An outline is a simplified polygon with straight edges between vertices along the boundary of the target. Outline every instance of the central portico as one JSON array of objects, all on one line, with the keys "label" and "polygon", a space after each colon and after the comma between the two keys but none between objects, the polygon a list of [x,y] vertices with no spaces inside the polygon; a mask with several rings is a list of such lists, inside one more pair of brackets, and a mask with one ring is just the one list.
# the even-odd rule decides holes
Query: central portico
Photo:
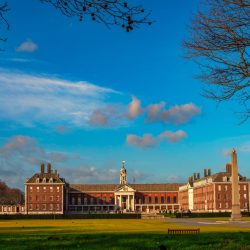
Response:
[{"label": "central portico", "polygon": [[134,211],[135,209],[135,194],[136,190],[135,190],[127,184],[123,184],[125,185],[119,187],[115,192],[115,204],[117,209],[120,210],[125,211],[123,210],[130,211]]},{"label": "central portico", "polygon": [[120,171],[120,184],[119,188],[116,189],[114,194],[115,196],[115,203],[116,209],[124,211],[134,211],[135,209],[135,192],[137,191],[127,184],[127,172],[125,166],[125,161],[122,161],[122,167]]}]

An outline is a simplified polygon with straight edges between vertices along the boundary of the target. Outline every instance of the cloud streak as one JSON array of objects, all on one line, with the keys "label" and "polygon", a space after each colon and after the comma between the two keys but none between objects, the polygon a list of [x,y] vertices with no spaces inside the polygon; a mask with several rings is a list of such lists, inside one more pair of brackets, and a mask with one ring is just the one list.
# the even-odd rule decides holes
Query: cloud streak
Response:
[{"label": "cloud streak", "polygon": [[4,71],[0,71],[0,86],[1,90],[0,95],[0,119],[12,120],[24,125],[30,123],[32,124],[38,122],[44,124],[48,124],[51,122],[57,122],[61,124],[65,122],[75,126],[87,126],[89,118],[95,110],[105,106],[105,98],[109,95],[119,93],[111,89],[98,86],[85,81],[80,81],[76,82],[62,79],[51,76],[37,75],[33,75],[18,73],[12,73]]}]

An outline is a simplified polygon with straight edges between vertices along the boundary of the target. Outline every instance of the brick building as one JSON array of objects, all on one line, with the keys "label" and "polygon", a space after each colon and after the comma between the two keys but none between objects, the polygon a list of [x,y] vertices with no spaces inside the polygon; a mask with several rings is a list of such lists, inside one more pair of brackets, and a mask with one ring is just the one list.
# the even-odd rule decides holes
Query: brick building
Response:
[{"label": "brick building", "polygon": [[123,163],[120,173],[120,184],[68,184],[64,179],[59,177],[58,171],[53,171],[50,164],[47,165],[47,171],[46,173],[44,164],[41,164],[41,169],[40,173],[37,173],[27,180],[25,184],[25,210],[27,214],[52,214],[75,213],[108,212],[108,211],[139,212],[147,212],[164,210],[173,211],[179,210],[178,197],[178,191],[180,184],[127,184],[127,172]]},{"label": "brick building", "polygon": [[41,169],[40,173],[37,173],[27,180],[25,184],[25,210],[27,214],[63,214],[65,210],[66,206],[66,200],[65,196],[67,185],[64,179],[59,177],[59,175],[56,170],[54,172],[51,168],[51,164],[47,164],[47,172],[45,172],[45,168],[44,164],[41,164]]},{"label": "brick building", "polygon": [[[194,173],[193,176],[189,177],[187,184],[180,187],[179,190],[179,197],[180,209],[185,211],[189,210],[195,212],[206,212],[231,211],[232,207],[232,181],[231,183],[232,165],[227,163],[226,167],[226,171],[213,174],[211,173],[211,169],[204,169],[204,173],[203,177],[200,177],[200,173]],[[238,177],[239,181],[239,185],[240,207],[241,211],[249,211],[250,195],[250,180],[246,180],[248,179],[239,174]]]}]

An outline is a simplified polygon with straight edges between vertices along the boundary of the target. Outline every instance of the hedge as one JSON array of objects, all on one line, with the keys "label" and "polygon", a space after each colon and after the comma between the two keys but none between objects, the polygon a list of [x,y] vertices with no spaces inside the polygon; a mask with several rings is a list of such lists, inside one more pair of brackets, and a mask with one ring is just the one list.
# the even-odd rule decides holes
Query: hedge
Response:
[{"label": "hedge", "polygon": [[[198,218],[215,217],[229,217],[231,216],[231,212],[215,212],[199,213],[178,213],[180,212],[176,213],[176,218],[181,218],[185,217],[194,218]],[[250,212],[241,212],[242,216],[250,216]]]}]

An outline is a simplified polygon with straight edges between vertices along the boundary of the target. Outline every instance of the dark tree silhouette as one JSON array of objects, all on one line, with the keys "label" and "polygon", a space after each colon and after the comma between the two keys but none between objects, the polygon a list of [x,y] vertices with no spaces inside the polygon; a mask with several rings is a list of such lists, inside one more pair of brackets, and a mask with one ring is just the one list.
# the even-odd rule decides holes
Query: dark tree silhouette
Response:
[{"label": "dark tree silhouette", "polygon": [[13,189],[9,187],[0,179],[0,204],[13,204],[11,205],[18,204],[23,204],[24,202],[24,196],[23,192],[18,189]]},{"label": "dark tree silhouette", "polygon": [[201,73],[198,77],[208,85],[204,90],[204,96],[211,98],[217,101],[233,100],[238,102],[243,107],[243,111],[240,112],[244,121],[250,117],[250,110],[249,106],[250,94],[250,24],[250,0],[204,0],[191,26],[189,39],[184,42],[184,47],[187,53],[187,57],[193,59],[200,65]]}]

